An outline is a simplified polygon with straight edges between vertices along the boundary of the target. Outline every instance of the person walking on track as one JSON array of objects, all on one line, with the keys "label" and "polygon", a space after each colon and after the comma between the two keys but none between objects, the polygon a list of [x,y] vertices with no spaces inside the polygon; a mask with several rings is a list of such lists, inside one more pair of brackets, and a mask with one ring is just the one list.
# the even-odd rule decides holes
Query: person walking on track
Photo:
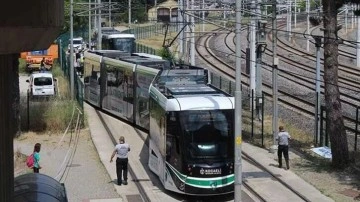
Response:
[{"label": "person walking on track", "polygon": [[291,138],[288,132],[285,131],[283,126],[280,126],[278,135],[276,139],[278,142],[278,156],[279,168],[282,168],[282,155],[284,155],[285,160],[286,164],[286,168],[287,170],[290,168],[289,163],[289,156],[288,152],[289,148],[289,139],[291,139]]},{"label": "person walking on track", "polygon": [[[116,145],[114,150],[111,156],[110,163],[113,161],[113,157],[114,157],[116,153],[117,157],[116,162],[116,167],[117,179],[118,185],[122,185],[120,184],[126,185],[128,184],[127,180],[128,164],[128,152],[130,151],[130,147],[129,144],[125,143],[125,139],[122,135],[119,139],[119,144]],[[122,181],[122,177],[123,179],[125,181]]]}]

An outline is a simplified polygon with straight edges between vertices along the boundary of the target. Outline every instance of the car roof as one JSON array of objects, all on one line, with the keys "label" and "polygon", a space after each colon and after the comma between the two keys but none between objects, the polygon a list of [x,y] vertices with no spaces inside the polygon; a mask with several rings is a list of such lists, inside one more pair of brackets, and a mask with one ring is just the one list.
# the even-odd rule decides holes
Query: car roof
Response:
[{"label": "car roof", "polygon": [[83,38],[81,37],[77,37],[73,38],[73,40],[83,40]]},{"label": "car roof", "polygon": [[52,73],[48,72],[44,72],[40,73],[33,73],[32,72],[31,77],[35,77],[33,78],[38,77],[53,77]]}]

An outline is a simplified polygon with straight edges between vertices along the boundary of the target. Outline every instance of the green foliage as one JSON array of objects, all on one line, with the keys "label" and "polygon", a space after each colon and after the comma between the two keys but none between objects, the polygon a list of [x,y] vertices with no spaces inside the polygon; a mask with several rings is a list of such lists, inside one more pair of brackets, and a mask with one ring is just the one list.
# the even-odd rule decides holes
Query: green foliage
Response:
[{"label": "green foliage", "polygon": [[174,59],[174,54],[172,53],[171,52],[168,48],[162,47],[164,48],[162,48],[158,51],[158,55],[165,59],[170,61]]},{"label": "green foliage", "polygon": [[235,28],[235,25],[236,23],[232,21],[227,21],[226,23],[226,27],[229,28]]},{"label": "green foliage", "polygon": [[300,1],[297,8],[301,9],[299,10],[302,11],[306,11],[306,2],[307,1],[303,0],[301,1]]},{"label": "green foliage", "polygon": [[19,58],[19,73],[22,74],[28,73],[26,71],[26,63],[25,59]]},{"label": "green foliage", "polygon": [[[88,17],[86,16],[78,16],[77,13],[85,11],[89,8],[82,5],[77,4],[80,3],[88,3],[88,1],[84,0],[74,0],[73,9],[74,7],[73,23],[73,27],[74,31],[79,30],[87,30],[88,28]],[[64,26],[61,33],[62,34],[67,32],[70,31],[70,0],[65,0],[64,5],[64,20],[65,18]]]}]

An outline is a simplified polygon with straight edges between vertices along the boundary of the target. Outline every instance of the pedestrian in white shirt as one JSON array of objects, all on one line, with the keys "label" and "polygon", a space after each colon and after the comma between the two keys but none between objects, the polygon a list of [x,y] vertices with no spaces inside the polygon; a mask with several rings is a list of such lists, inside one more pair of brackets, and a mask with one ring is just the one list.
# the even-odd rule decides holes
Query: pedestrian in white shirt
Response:
[{"label": "pedestrian in white shirt", "polygon": [[289,139],[291,139],[291,138],[288,132],[285,131],[283,126],[280,126],[278,135],[276,139],[278,142],[278,154],[279,168],[282,168],[282,156],[283,154],[285,159],[286,165],[286,170],[288,170],[290,168],[289,163],[289,156],[288,152],[289,148]]}]

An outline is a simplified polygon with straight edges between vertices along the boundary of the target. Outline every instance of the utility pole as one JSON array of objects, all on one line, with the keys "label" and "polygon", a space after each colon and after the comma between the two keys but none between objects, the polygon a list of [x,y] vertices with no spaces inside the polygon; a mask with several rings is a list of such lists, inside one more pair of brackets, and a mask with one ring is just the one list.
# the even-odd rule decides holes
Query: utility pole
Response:
[{"label": "utility pole", "polygon": [[[94,27],[93,25],[94,29],[98,27],[97,24],[97,13],[98,15],[97,10],[98,9],[94,9],[94,18],[93,16],[94,20]],[[95,8],[98,6],[96,3],[97,0],[94,0],[95,5],[94,3],[95,7],[94,5]]]},{"label": "utility pole", "polygon": [[109,14],[109,27],[112,27],[111,12],[111,0],[109,0],[109,12],[108,10]]},{"label": "utility pole", "polygon": [[[191,41],[190,48],[191,46],[190,55],[191,53],[190,58],[190,64],[194,66],[195,66],[195,33],[194,35],[195,28],[195,24],[194,15],[192,15],[191,18]],[[193,11],[194,7],[194,0],[191,0],[191,8]]]},{"label": "utility pole", "polygon": [[348,17],[348,7],[346,3],[345,6],[345,33],[347,33],[347,29]]},{"label": "utility pole", "polygon": [[262,67],[261,63],[262,59],[262,54],[264,50],[263,47],[266,47],[266,30],[265,30],[267,22],[265,21],[259,20],[258,22],[257,41],[257,46],[256,51],[257,55],[256,64],[256,97],[257,103],[256,109],[259,120],[263,120],[262,113],[262,101],[263,103],[262,96],[262,70],[261,72]]},{"label": "utility pole", "polygon": [[255,0],[252,0],[251,3],[251,14],[252,12],[250,27],[250,99],[250,109],[253,109],[253,105],[255,107],[256,100],[253,97],[253,91],[255,94],[256,90],[256,74],[255,76],[256,70],[255,64],[256,58],[256,53],[255,55],[256,49],[255,51],[256,25],[256,17],[253,13],[257,11],[256,8]]},{"label": "utility pole", "polygon": [[320,140],[320,98],[321,91],[320,90],[320,56],[321,40],[321,36],[313,36],[314,40],[315,38],[316,54],[316,82],[315,80],[316,86],[316,94],[315,113],[315,142],[317,142],[317,140]]},{"label": "utility pole", "polygon": [[226,17],[225,8],[225,4],[223,4],[223,10],[224,8],[223,14],[224,26],[226,26]]},{"label": "utility pole", "polygon": [[235,84],[235,127],[234,144],[235,148],[234,149],[235,153],[234,166],[234,175],[235,173],[234,182],[234,202],[241,202],[242,200],[241,194],[242,178],[242,164],[241,160],[242,144],[242,103],[241,80],[241,0],[236,0],[236,27],[235,25],[236,42],[235,52],[236,58],[236,70],[235,75],[236,73]]},{"label": "utility pole", "polygon": [[[128,0],[128,24],[130,30],[131,28],[131,0]],[[156,15],[157,17],[157,12]]]},{"label": "utility pole", "polygon": [[[189,48],[190,50],[189,38],[190,26],[192,25],[187,25],[186,28],[186,37],[185,35],[186,41],[186,59],[188,65],[190,62],[190,52]],[[186,10],[189,10],[190,9],[189,0],[186,0]],[[186,23],[189,23],[190,19],[189,15],[186,15]]]},{"label": "utility pole", "polygon": [[358,15],[357,17],[357,36],[356,51],[356,63],[357,67],[360,67],[360,18]]},{"label": "utility pole", "polygon": [[307,35],[306,40],[307,38],[307,44],[306,49],[308,53],[309,51],[309,37],[310,33],[309,28],[310,30],[310,25],[308,24],[310,24],[309,20],[310,8],[309,0],[306,0],[306,4],[307,20]]},{"label": "utility pole", "polygon": [[[205,12],[203,9],[202,14],[202,30],[204,33],[205,29],[205,20],[204,22],[205,18]],[[203,0],[202,3],[202,8],[205,9],[205,0]]]},{"label": "utility pole", "polygon": [[273,118],[272,122],[273,136],[273,145],[270,149],[270,152],[275,152],[277,148],[276,139],[276,137],[278,133],[278,82],[277,84],[278,76],[278,67],[277,48],[277,37],[276,39],[277,33],[277,25],[276,10],[277,12],[276,5],[277,4],[276,0],[273,0],[272,3],[273,3],[272,28],[272,39],[273,63],[273,71],[272,75],[273,89]]},{"label": "utility pole", "polygon": [[294,28],[296,28],[297,24],[297,0],[295,0],[294,5]]},{"label": "utility pole", "polygon": [[180,22],[178,25],[178,30],[181,31],[180,34],[179,37],[178,41],[179,45],[178,47],[179,49],[179,53],[178,57],[182,59],[184,55],[184,31],[182,31],[181,32],[182,29],[184,25],[184,20],[183,16],[184,12],[184,0],[179,0],[178,3],[179,10],[178,11],[178,18]]},{"label": "utility pole", "polygon": [[291,41],[292,33],[291,35],[292,29],[291,25],[292,21],[291,23],[292,19],[292,4],[291,0],[287,1],[289,2],[288,7],[288,38],[289,36],[288,40]]},{"label": "utility pole", "polygon": [[100,50],[102,49],[102,36],[101,21],[101,6],[102,8],[101,4],[102,6],[101,0],[98,0],[98,10],[97,8],[98,12],[98,28],[97,43],[97,49]]},{"label": "utility pole", "polygon": [[70,62],[70,87],[71,99],[74,100],[74,55],[73,38],[73,0],[70,0],[70,54],[69,58]]},{"label": "utility pole", "polygon": [[89,9],[88,16],[89,14],[88,19],[89,22],[88,23],[88,45],[90,50],[91,48],[91,0],[89,0]]}]

